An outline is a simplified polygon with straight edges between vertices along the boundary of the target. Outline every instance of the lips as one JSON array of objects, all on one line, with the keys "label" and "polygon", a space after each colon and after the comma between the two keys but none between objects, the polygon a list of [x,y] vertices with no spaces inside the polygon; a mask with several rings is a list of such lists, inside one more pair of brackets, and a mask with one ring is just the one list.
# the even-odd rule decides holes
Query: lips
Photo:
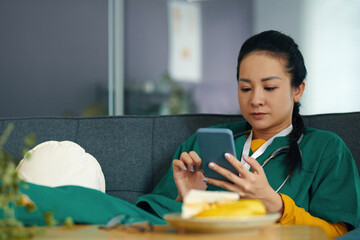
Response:
[{"label": "lips", "polygon": [[267,114],[265,113],[251,113],[251,116],[253,116],[253,118],[257,119],[261,119]]}]

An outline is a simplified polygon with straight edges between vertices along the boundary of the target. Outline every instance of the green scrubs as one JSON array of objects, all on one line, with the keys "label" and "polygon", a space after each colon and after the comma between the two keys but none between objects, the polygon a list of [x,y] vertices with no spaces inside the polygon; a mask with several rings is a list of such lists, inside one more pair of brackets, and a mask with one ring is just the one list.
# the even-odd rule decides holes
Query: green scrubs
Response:
[{"label": "green scrubs", "polygon": [[[303,160],[301,168],[296,170],[280,191],[293,199],[298,206],[303,208],[312,214],[330,222],[345,222],[355,226],[359,215],[359,201],[360,197],[359,186],[359,176],[352,156],[345,144],[338,136],[332,133],[307,127],[300,145]],[[177,191],[171,167],[155,188],[151,194],[144,195],[137,199],[136,206],[123,200],[98,191],[81,187],[71,186],[58,187],[54,188],[30,184],[28,188],[23,188],[22,191],[34,201],[38,207],[33,213],[28,213],[21,207],[16,208],[16,217],[27,225],[44,225],[42,214],[47,211],[52,211],[59,224],[67,217],[71,216],[75,223],[94,224],[104,224],[113,217],[120,214],[124,214],[139,221],[148,221],[152,224],[167,224],[162,218],[165,214],[173,212],[180,212],[182,204],[174,200],[177,196]],[[271,160],[264,166],[264,170],[271,186],[275,189],[279,187],[287,176],[287,167],[284,161],[285,153]],[[257,160],[261,164],[279,147],[289,145],[289,137],[277,137],[273,142]],[[195,134],[181,144],[174,155],[174,159],[179,159],[181,153],[193,150],[199,152]],[[236,134],[246,130],[247,122],[237,122],[215,126],[231,129]],[[235,139],[237,158],[240,159],[246,136],[242,136]],[[216,186],[209,185],[207,190],[219,190]]]},{"label": "green scrubs", "polygon": [[[299,145],[302,155],[302,162],[301,169],[297,168],[279,192],[287,195],[293,199],[298,207],[303,208],[312,215],[333,223],[338,222],[345,222],[355,227],[360,216],[360,184],[359,175],[351,153],[340,137],[333,133],[326,131],[310,128],[305,128],[304,136]],[[181,212],[181,205],[174,204],[174,200],[177,196],[177,190],[174,182],[172,167],[170,169],[155,188],[151,194],[140,197],[137,201],[137,205],[147,209],[152,208],[160,217],[169,212]],[[286,153],[272,159],[264,166],[264,170],[270,185],[276,190],[283,182],[287,176],[288,170],[286,163],[284,161]],[[256,159],[261,164],[276,150],[281,147],[289,145],[289,137],[277,137],[261,156]],[[199,153],[198,145],[195,134],[180,146],[175,154],[174,159],[179,159],[181,153],[193,150]],[[224,124],[213,127],[229,128],[233,131],[234,135],[245,131],[247,126],[246,122],[235,122],[237,123]],[[235,139],[235,146],[238,160],[239,159],[247,136],[243,135]],[[208,190],[218,190],[218,188],[208,184]]]}]

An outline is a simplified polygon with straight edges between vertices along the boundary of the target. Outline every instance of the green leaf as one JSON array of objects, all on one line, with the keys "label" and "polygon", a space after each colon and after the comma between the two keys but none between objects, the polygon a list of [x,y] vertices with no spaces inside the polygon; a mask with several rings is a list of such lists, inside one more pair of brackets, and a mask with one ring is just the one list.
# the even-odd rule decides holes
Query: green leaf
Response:
[{"label": "green leaf", "polygon": [[74,226],[74,222],[72,218],[68,216],[67,218],[66,216],[66,219],[64,221],[65,226],[70,227]]},{"label": "green leaf", "polygon": [[[15,205],[25,205],[27,211],[33,211],[37,208],[34,202],[22,200],[21,197],[20,186],[28,189],[28,185],[21,180],[17,175],[15,161],[19,160],[12,155],[4,151],[3,147],[14,128],[14,124],[9,123],[2,135],[0,132],[0,210],[3,214],[0,220],[0,239],[16,239],[31,238],[35,235],[31,230],[24,228],[22,222],[16,219],[15,214]],[[36,141],[35,134],[32,133],[24,138],[24,144],[25,146],[23,152],[26,159],[30,158],[30,154],[27,154],[30,147],[34,145]],[[48,226],[52,226],[56,224],[56,221],[51,212],[47,212],[44,217]]]},{"label": "green leaf", "polygon": [[29,135],[25,137],[24,142],[25,146],[28,147],[34,146],[36,143],[36,137],[34,133],[29,133],[31,134],[27,134]]},{"label": "green leaf", "polygon": [[25,151],[25,153],[23,150],[24,159],[27,160],[29,160],[31,157],[31,153],[29,151]]},{"label": "green leaf", "polygon": [[50,226],[48,227],[54,226],[56,225],[56,221],[54,217],[52,212],[48,211],[44,213],[44,218],[46,226]]},{"label": "green leaf", "polygon": [[30,204],[26,205],[26,208],[27,212],[31,212],[30,213],[35,211],[36,209],[36,205],[34,204]]},{"label": "green leaf", "polygon": [[23,148],[22,153],[22,154],[26,160],[26,157],[25,157],[29,150],[28,148]]},{"label": "green leaf", "polygon": [[7,127],[4,132],[0,138],[0,149],[4,148],[3,147],[3,146],[7,140],[13,130],[14,126],[14,124],[13,123],[9,123],[7,126]]}]

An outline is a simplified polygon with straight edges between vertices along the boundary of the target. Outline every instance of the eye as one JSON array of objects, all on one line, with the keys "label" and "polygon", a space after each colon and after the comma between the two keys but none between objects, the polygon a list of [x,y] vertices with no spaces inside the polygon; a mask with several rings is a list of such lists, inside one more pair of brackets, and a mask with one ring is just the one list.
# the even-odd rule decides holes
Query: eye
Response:
[{"label": "eye", "polygon": [[241,88],[240,90],[245,93],[245,92],[249,92],[251,89],[252,88],[243,87],[245,88]]},{"label": "eye", "polygon": [[264,89],[267,91],[272,91],[278,88],[276,87],[265,87]]}]

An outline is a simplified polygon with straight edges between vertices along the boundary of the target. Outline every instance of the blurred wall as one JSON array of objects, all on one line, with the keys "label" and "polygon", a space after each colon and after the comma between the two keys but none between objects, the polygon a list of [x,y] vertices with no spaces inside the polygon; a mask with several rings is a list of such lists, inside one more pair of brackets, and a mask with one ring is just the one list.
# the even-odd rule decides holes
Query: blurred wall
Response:
[{"label": "blurred wall", "polygon": [[0,117],[19,116],[62,115],[66,112],[72,112],[78,115],[89,103],[99,100],[103,94],[102,88],[107,88],[108,62],[108,30],[108,6],[107,1],[90,0],[0,0]]},{"label": "blurred wall", "polygon": [[[96,101],[107,104],[106,94],[108,81],[108,1],[100,0],[0,0],[0,117],[43,116],[62,115],[68,112],[78,115],[89,104]],[[203,113],[238,113],[236,77],[236,59],[240,46],[252,33],[252,0],[217,0],[215,1],[199,1],[202,6],[203,46],[203,78],[201,84],[183,87],[192,92],[197,111]],[[125,84],[160,79],[167,69],[168,47],[167,0],[125,0]]]},{"label": "blurred wall", "polygon": [[[185,88],[192,92],[196,107],[196,111],[202,113],[239,113],[237,98],[236,69],[238,51],[242,44],[252,33],[252,0],[216,0],[214,1],[200,1],[202,16],[203,68],[203,77],[202,82],[196,85],[182,84]],[[167,0],[126,0],[125,5],[125,84],[130,85],[135,83],[158,80],[167,71],[168,61],[168,29]]]},{"label": "blurred wall", "polygon": [[252,6],[252,0],[226,0],[222,1],[213,1],[203,2],[203,81],[195,88],[195,97],[198,107],[198,112],[205,113],[239,113],[240,111],[238,104],[236,72],[237,64],[237,59],[240,48],[246,39],[252,35],[252,15],[253,11]]}]

